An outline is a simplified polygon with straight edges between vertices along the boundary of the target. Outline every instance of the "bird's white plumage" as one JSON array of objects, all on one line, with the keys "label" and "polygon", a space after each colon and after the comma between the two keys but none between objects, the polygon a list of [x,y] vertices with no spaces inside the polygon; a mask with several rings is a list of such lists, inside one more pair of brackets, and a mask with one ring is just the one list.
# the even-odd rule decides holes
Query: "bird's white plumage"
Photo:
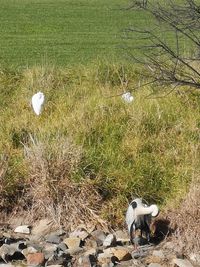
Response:
[{"label": "bird's white plumage", "polygon": [[131,94],[130,92],[127,92],[123,94],[122,97],[122,98],[125,102],[130,103],[134,100],[134,98]]},{"label": "bird's white plumage", "polygon": [[34,111],[37,115],[41,115],[40,114],[42,110],[42,105],[44,104],[44,100],[45,98],[43,93],[41,92],[39,92],[35,94],[32,97],[32,106]]},{"label": "bird's white plumage", "polygon": [[152,217],[156,217],[159,213],[159,210],[157,205],[151,205],[150,207],[152,211],[151,215]]},{"label": "bird's white plumage", "polygon": [[[158,205],[154,205],[148,206],[146,204],[142,203],[142,199],[139,198],[135,199],[129,204],[126,214],[126,223],[128,227],[129,233],[130,231],[130,229],[133,222],[137,222],[137,220],[140,216],[147,215],[152,215],[150,216],[155,217],[158,215],[159,211],[159,210],[157,206]],[[134,209],[131,204],[134,203],[132,202],[136,202],[137,203],[137,207]]]}]

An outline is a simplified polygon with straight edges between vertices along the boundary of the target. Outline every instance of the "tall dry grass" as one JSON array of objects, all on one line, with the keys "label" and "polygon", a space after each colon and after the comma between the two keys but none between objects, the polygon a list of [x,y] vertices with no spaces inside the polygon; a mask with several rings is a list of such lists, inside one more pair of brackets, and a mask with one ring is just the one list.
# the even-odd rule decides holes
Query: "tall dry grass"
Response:
[{"label": "tall dry grass", "polygon": [[27,166],[29,175],[27,183],[27,191],[25,198],[30,206],[30,216],[33,221],[44,216],[53,219],[58,225],[63,225],[67,228],[72,228],[78,224],[84,223],[88,224],[93,222],[98,223],[103,222],[99,217],[99,212],[101,197],[90,183],[86,181],[77,184],[72,181],[72,176],[76,173],[82,157],[82,149],[74,144],[66,137],[62,137],[58,135],[53,140],[47,137],[42,141],[34,140],[33,136],[30,137],[32,145],[25,145],[25,158],[27,161]]},{"label": "tall dry grass", "polygon": [[198,254],[200,250],[200,231],[199,227],[200,223],[200,181],[199,176],[195,176],[191,183],[189,191],[180,205],[178,209],[173,209],[169,212],[168,216],[171,222],[172,228],[176,229],[175,233],[173,237],[173,241],[179,249],[181,253],[190,254],[191,252],[195,254],[196,253]]}]

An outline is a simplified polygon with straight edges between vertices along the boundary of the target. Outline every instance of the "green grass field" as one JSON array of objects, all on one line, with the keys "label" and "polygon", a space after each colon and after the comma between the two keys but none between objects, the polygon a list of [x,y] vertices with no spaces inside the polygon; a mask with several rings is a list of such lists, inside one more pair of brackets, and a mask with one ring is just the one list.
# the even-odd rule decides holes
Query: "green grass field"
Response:
[{"label": "green grass field", "polygon": [[126,26],[136,23],[142,23],[145,19],[140,12],[126,11],[123,8],[129,4],[128,0],[55,0],[0,0],[0,65],[5,66],[24,66],[38,64],[52,64],[65,66],[70,64],[85,63],[92,61],[96,58],[103,57],[113,59],[118,59],[123,58],[120,46],[122,45],[121,32]]}]

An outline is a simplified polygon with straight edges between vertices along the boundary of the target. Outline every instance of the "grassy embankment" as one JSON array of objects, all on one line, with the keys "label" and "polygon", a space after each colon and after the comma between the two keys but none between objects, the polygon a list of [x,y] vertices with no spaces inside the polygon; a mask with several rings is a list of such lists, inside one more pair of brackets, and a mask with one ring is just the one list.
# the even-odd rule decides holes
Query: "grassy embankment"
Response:
[{"label": "grassy embankment", "polygon": [[[199,129],[200,125],[199,98],[187,90],[173,93],[163,98],[147,97],[152,91],[152,87],[139,91],[133,92],[135,99],[131,104],[124,103],[120,97],[107,97],[123,91],[119,78],[124,74],[120,65],[96,64],[86,67],[64,68],[36,67],[28,68],[18,72],[0,71],[0,121],[1,181],[1,210],[11,208],[16,204],[27,209],[33,208],[41,214],[49,213],[52,206],[51,215],[56,212],[68,219],[63,208],[63,202],[70,209],[79,204],[82,209],[82,216],[89,216],[85,209],[93,210],[113,224],[122,223],[124,219],[124,212],[128,201],[134,196],[140,196],[151,202],[155,202],[161,205],[174,204],[184,197],[189,184],[199,170]],[[43,91],[46,97],[44,110],[39,117],[34,114],[30,105],[31,95],[39,90]],[[126,67],[124,71],[130,82],[129,90],[139,82],[134,67]],[[70,219],[74,213],[70,210]],[[78,219],[75,212],[74,217]]]}]

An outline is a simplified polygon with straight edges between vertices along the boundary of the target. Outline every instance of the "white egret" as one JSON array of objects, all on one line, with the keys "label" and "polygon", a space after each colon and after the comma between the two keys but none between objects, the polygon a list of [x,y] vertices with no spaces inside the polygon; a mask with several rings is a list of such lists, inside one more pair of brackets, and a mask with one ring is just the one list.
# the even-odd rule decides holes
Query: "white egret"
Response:
[{"label": "white egret", "polygon": [[131,94],[130,92],[127,92],[123,94],[122,97],[122,98],[125,102],[130,103],[134,100],[134,98]]},{"label": "white egret", "polygon": [[44,95],[42,92],[39,92],[35,94],[32,97],[32,105],[34,112],[38,115],[40,115],[42,108],[42,106],[44,103],[45,96]]}]

